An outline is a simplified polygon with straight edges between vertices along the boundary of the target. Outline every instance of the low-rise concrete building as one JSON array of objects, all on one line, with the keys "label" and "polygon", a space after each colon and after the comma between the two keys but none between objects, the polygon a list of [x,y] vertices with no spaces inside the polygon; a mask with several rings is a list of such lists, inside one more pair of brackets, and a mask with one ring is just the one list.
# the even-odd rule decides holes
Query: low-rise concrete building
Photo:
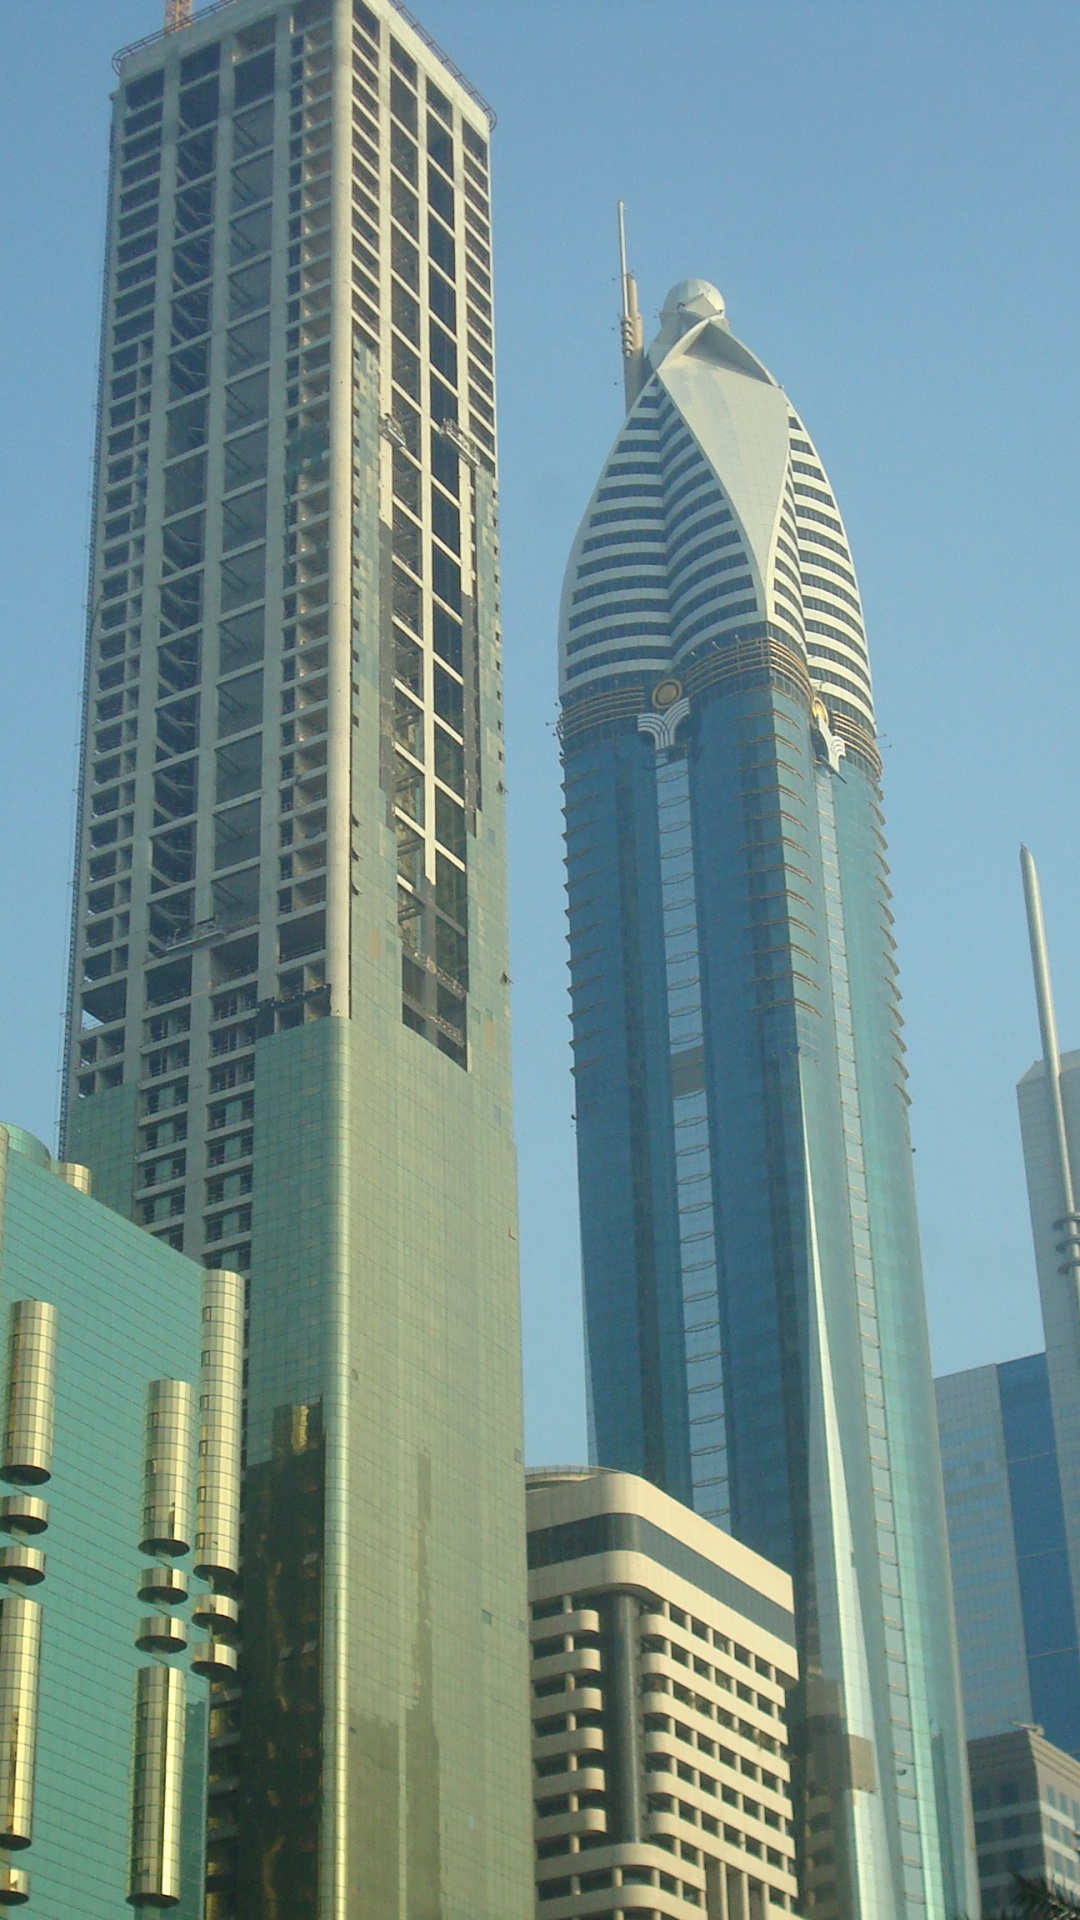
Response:
[{"label": "low-rise concrete building", "polygon": [[567,1468],[532,1472],[527,1482],[534,1788],[538,1913],[545,1920],[659,1920],[765,1920],[774,1911],[798,1912],[784,1697],[797,1680],[791,1581],[782,1571],[642,1479],[614,1470]]}]

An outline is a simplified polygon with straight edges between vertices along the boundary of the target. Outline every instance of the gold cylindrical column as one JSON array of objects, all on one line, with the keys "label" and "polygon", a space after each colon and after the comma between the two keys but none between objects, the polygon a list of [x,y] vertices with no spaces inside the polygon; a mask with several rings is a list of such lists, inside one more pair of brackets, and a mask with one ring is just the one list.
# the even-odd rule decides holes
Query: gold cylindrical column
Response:
[{"label": "gold cylindrical column", "polygon": [[14,1866],[6,1860],[0,1859],[0,1907],[8,1907],[26,1904],[30,1896],[30,1877],[25,1871]]},{"label": "gold cylindrical column", "polygon": [[129,1903],[138,1906],[164,1906],[178,1903],[181,1891],[182,1788],[185,1732],[186,1678],[181,1669],[157,1665],[139,1669],[137,1680]]},{"label": "gold cylindrical column", "polygon": [[192,1535],[192,1469],[194,1446],[194,1392],[188,1381],[160,1379],[150,1383],[147,1392],[146,1450],[144,1484],[142,1552],[178,1556],[190,1551]]},{"label": "gold cylindrical column", "polygon": [[42,1612],[39,1604],[19,1594],[8,1594],[0,1604],[0,1848],[16,1849],[30,1845],[32,1830]]},{"label": "gold cylindrical column", "polygon": [[54,1163],[54,1173],[68,1185],[89,1196],[92,1192],[92,1176],[91,1169],[81,1164],[70,1162]]},{"label": "gold cylindrical column", "polygon": [[244,1320],[244,1283],[242,1277],[226,1270],[206,1270],[203,1286],[202,1353],[195,1571],[209,1579],[238,1574]]},{"label": "gold cylindrical column", "polygon": [[7,1398],[2,1472],[4,1479],[17,1484],[41,1484],[51,1475],[55,1417],[55,1384],[58,1320],[56,1307],[42,1301],[26,1299],[12,1303],[9,1322]]}]

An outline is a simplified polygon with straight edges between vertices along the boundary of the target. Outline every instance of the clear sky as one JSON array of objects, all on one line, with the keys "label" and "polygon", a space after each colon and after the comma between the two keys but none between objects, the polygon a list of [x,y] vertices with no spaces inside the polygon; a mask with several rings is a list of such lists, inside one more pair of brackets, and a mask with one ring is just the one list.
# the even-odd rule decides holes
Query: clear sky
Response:
[{"label": "clear sky", "polygon": [[[1024,837],[1040,860],[1064,1046],[1080,1045],[1078,415],[1080,7],[1069,0],[577,0],[412,0],[430,30],[499,111],[494,149],[517,1094],[530,1460],[578,1460],[585,1444],[558,783],[555,634],[561,571],[581,511],[621,418],[614,203],[623,196],[648,327],[673,281],[698,274],[723,288],[732,325],[785,385],[819,445],[845,514],[863,587],[877,690],[931,1326],[939,1371],[1010,1357],[1041,1345],[1013,1087],[1038,1050],[1016,855]],[[4,499],[0,522],[0,1114],[52,1138],[64,983],[111,51],[160,25],[160,0],[0,0],[0,429]]]}]

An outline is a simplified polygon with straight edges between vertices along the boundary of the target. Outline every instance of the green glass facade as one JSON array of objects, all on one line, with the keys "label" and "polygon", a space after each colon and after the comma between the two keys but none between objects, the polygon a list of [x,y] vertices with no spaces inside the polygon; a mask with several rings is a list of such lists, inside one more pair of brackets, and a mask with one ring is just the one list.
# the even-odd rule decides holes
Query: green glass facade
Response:
[{"label": "green glass facade", "polygon": [[118,58],[98,479],[65,1150],[91,1166],[108,1201],[174,1248],[249,1278],[243,1642],[240,1682],[215,1696],[208,1920],[401,1915],[406,1920],[511,1920],[531,1907],[524,1528],[514,1156],[511,1117],[498,547],[493,397],[488,111],[422,29],[384,0],[238,0]]},{"label": "green glass facade", "polygon": [[[138,1672],[151,1666],[176,1669],[183,1679],[184,1751],[182,1794],[183,1842],[178,1897],[171,1909],[186,1920],[202,1916],[208,1681],[190,1669],[191,1649],[168,1656],[137,1648],[143,1620],[159,1609],[138,1595],[149,1556],[141,1550],[147,1385],[163,1377],[198,1384],[203,1336],[201,1271],[68,1183],[38,1142],[14,1128],[0,1127],[0,1308],[5,1344],[6,1433],[12,1424],[12,1310],[19,1301],[47,1302],[56,1312],[56,1366],[51,1401],[54,1425],[49,1476],[23,1485],[5,1438],[3,1530],[0,1534],[0,1736],[8,1753],[21,1735],[12,1719],[6,1667],[8,1610],[21,1604],[41,1608],[35,1752],[27,1757],[32,1807],[29,1843],[0,1854],[0,1910],[15,1909],[11,1873],[28,1876],[27,1913],[55,1920],[112,1920],[125,1911],[130,1888]],[[11,1557],[27,1547],[44,1555],[44,1576],[28,1585],[12,1576]],[[19,1528],[16,1512],[27,1496],[47,1505],[40,1532]],[[193,1575],[191,1552],[170,1560],[194,1598],[208,1589]],[[190,1621],[190,1605],[171,1607],[173,1620]],[[12,1816],[6,1775],[1,1817]]]}]

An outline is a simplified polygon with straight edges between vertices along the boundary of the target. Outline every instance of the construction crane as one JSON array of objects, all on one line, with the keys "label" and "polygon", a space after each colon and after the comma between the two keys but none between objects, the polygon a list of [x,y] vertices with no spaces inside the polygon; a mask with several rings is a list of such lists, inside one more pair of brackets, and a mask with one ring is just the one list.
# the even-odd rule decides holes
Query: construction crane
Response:
[{"label": "construction crane", "polygon": [[190,25],[193,17],[193,0],[166,0],[165,21],[164,29],[166,33],[174,33]]}]

